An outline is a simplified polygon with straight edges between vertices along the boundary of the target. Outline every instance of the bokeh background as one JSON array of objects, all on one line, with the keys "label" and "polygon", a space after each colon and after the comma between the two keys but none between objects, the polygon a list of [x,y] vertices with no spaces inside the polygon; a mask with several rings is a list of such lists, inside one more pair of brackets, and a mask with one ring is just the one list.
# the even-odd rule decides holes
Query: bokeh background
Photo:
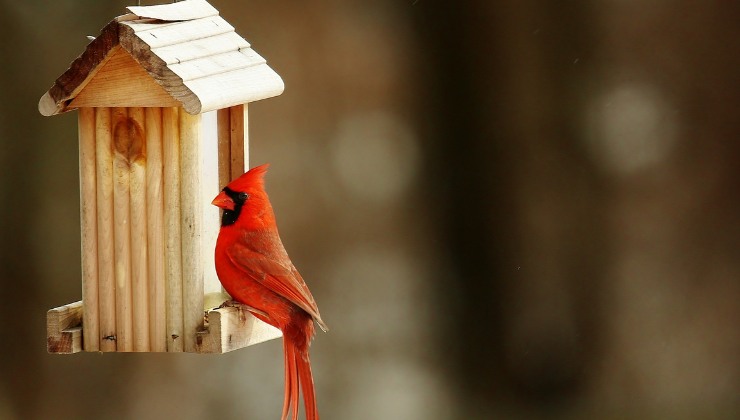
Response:
[{"label": "bokeh background", "polygon": [[[312,351],[320,410],[324,419],[653,418],[737,418],[740,401],[740,37],[740,3],[735,1],[645,0],[482,0],[461,2],[424,0],[211,0],[220,11],[286,81],[285,94],[250,106],[251,163],[272,162],[268,185],[287,249],[309,284],[332,331],[316,338]],[[44,119],[36,110],[38,99],[100,29],[132,2],[88,0],[2,0],[0,16],[0,291],[0,419],[277,419],[282,402],[283,360],[279,339],[221,356],[157,354],[45,354],[45,311],[81,298],[76,113]]]}]

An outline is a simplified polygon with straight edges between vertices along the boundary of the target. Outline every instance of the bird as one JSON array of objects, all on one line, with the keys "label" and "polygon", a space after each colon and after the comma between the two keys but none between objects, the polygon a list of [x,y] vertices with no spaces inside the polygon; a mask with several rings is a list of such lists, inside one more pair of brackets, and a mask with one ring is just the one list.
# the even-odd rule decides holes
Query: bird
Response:
[{"label": "bird", "polygon": [[264,186],[264,176],[270,164],[264,164],[253,168],[229,183],[213,200],[212,204],[222,209],[221,224],[215,248],[215,262],[217,274],[222,285],[237,305],[242,305],[259,319],[281,330],[283,337],[283,344],[285,368],[285,394],[281,419],[286,420],[292,410],[292,420],[298,419],[299,394],[302,390],[306,420],[319,420],[309,353],[310,343],[315,334],[314,321],[323,331],[328,332],[328,327],[321,317],[317,304],[303,278],[291,261],[279,235],[273,209]]}]

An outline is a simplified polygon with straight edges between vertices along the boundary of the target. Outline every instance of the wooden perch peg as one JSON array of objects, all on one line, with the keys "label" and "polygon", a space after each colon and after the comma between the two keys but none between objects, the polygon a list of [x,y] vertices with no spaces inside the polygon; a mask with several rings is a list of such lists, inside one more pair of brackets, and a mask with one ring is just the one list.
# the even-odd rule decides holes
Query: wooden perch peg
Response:
[{"label": "wooden perch peg", "polygon": [[277,338],[281,337],[281,331],[259,320],[245,308],[238,306],[227,306],[209,311],[207,315],[207,328],[197,334],[196,345],[198,353],[224,353]]},{"label": "wooden perch peg", "polygon": [[50,353],[57,353],[68,354],[82,351],[82,301],[80,301],[49,310],[47,314],[47,351]]}]

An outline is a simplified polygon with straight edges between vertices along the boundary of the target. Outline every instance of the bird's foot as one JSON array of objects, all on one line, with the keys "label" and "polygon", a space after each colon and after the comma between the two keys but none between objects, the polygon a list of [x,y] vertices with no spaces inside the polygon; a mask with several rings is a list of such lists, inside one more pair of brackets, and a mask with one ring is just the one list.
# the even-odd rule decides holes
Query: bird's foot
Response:
[{"label": "bird's foot", "polygon": [[221,309],[223,308],[230,307],[244,310],[267,317],[267,315],[265,312],[250,306],[234,300],[227,300],[220,305],[217,309]]}]

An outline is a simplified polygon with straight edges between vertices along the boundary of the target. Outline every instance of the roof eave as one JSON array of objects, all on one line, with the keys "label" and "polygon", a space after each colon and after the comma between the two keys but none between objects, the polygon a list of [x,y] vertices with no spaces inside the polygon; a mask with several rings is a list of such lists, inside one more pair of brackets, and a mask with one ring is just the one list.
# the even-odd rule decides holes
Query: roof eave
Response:
[{"label": "roof eave", "polygon": [[49,116],[69,111],[68,105],[74,97],[94,75],[107,58],[109,53],[119,42],[119,24],[115,19],[104,27],[99,35],[87,45],[86,50],[71,63],[69,69],[62,74],[42,97],[39,102],[38,108],[40,113],[45,116]]},{"label": "roof eave", "polygon": [[[202,106],[199,99],[184,83],[180,77],[170,70],[165,62],[155,54],[152,53],[150,47],[138,37],[133,29],[129,26],[125,24],[120,24],[119,29],[119,40],[123,49],[130,54],[139,65],[160,85],[176,100],[181,103],[186,112],[193,115],[201,113]],[[162,82],[168,81],[167,85]]]}]

